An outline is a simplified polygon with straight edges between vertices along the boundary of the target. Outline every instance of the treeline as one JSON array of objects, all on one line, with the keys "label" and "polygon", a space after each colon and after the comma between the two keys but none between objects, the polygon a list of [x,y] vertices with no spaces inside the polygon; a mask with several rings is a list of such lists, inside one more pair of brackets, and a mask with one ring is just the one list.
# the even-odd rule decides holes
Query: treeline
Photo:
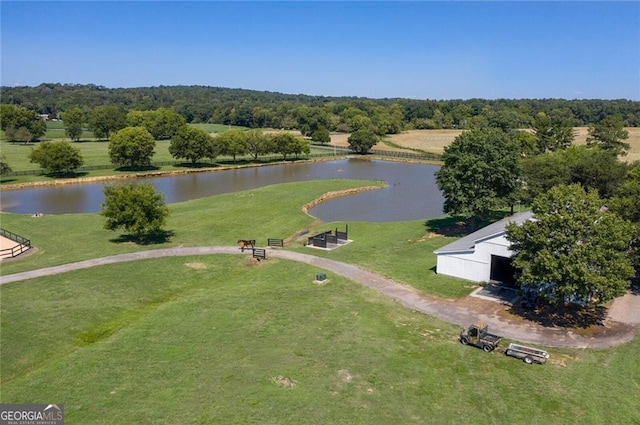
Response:
[{"label": "treeline", "polygon": [[536,116],[541,113],[568,126],[588,126],[613,115],[620,116],[627,127],[640,126],[640,102],[627,100],[506,99],[487,100],[483,99],[453,100],[376,99],[353,97],[332,97],[286,94],[271,92],[200,86],[169,86],[130,88],[109,88],[97,85],[57,84],[42,84],[36,87],[2,87],[1,103],[19,105],[54,118],[60,118],[63,113],[76,106],[86,114],[98,106],[115,106],[126,112],[155,110],[161,108],[171,109],[183,117],[187,123],[210,123],[241,126],[252,128],[272,128],[299,129],[304,135],[310,135],[319,128],[334,131],[350,132],[365,129],[381,134],[391,134],[410,129],[439,129],[448,128],[467,129],[485,125],[507,129],[531,127]]}]

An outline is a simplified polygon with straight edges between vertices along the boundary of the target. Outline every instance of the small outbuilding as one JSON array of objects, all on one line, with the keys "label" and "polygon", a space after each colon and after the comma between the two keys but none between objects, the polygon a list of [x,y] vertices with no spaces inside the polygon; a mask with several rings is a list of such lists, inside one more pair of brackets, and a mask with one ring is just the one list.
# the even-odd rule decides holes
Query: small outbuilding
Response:
[{"label": "small outbuilding", "polygon": [[514,283],[514,269],[511,263],[511,259],[514,254],[510,249],[510,242],[505,238],[507,224],[512,223],[522,224],[533,216],[533,212],[527,211],[514,214],[455,241],[433,252],[437,255],[437,273],[460,278],[476,282],[485,282],[496,281],[509,285]]}]

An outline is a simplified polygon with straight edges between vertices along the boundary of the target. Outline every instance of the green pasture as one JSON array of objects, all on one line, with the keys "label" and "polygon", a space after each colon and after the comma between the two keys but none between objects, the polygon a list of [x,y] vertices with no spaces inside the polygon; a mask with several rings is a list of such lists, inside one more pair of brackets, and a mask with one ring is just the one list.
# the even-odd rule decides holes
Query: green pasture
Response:
[{"label": "green pasture", "polygon": [[220,133],[232,129],[247,129],[247,127],[238,126],[232,125],[217,124],[203,123],[199,123],[197,124],[187,124],[189,125],[206,131],[210,133]]},{"label": "green pasture", "polygon": [[[0,141],[0,151],[5,156],[5,160],[13,171],[39,170],[39,165],[29,161],[29,153],[37,144],[12,143],[7,141]],[[75,147],[79,148],[85,161],[84,167],[110,165],[108,149],[109,141],[81,141],[72,143]],[[81,171],[77,172],[75,177],[90,177],[111,176],[140,173],[147,173],[151,171],[173,172],[183,170],[191,166],[186,162],[182,162],[175,165],[156,165],[144,170],[133,170],[112,168]],[[57,176],[39,175],[21,175],[17,176],[1,176],[0,184],[13,184],[55,180]],[[155,153],[151,163],[176,162],[169,152],[170,140],[156,141]],[[219,156],[214,163],[209,166],[223,167],[252,164],[250,157],[237,158],[235,163],[231,157]],[[331,156],[333,154],[325,150],[317,149],[311,147],[311,155]],[[267,157],[260,157],[261,162],[282,161],[281,155],[271,155]]]},{"label": "green pasture", "polygon": [[638,341],[608,350],[552,350],[553,362],[533,367],[497,352],[489,354],[457,343],[458,328],[405,308],[370,289],[329,273],[326,286],[312,284],[317,268],[274,258],[255,265],[243,256],[220,255],[168,258],[99,267],[2,286],[2,403],[21,403],[34,400],[55,400],[65,404],[65,418],[70,423],[237,423],[310,424],[321,423],[384,424],[389,423],[481,424],[540,423],[567,424],[635,423],[640,417],[637,395],[638,372],[637,361]]},{"label": "green pasture", "polygon": [[[636,363],[640,340],[607,350],[551,349],[551,363],[531,366],[497,352],[489,353],[457,343],[459,328],[408,309],[370,289],[328,272],[325,286],[312,283],[319,268],[275,258],[257,263],[245,256],[215,255],[145,260],[92,268],[0,286],[1,403],[64,402],[67,423],[230,423],[291,424],[341,423],[358,424],[513,424],[568,424],[637,423],[640,419],[640,405],[637,400],[640,371]],[[468,282],[436,275],[434,250],[453,240],[436,234],[446,219],[389,223],[320,223],[301,212],[301,206],[327,192],[374,184],[370,181],[325,180],[284,184],[169,205],[168,240],[139,247],[122,234],[102,229],[103,219],[97,214],[47,215],[40,217],[2,213],[2,227],[32,239],[34,253],[2,264],[2,275],[115,254],[178,246],[235,245],[237,239],[254,238],[262,247],[268,238],[282,238],[349,225],[351,243],[329,253],[303,247],[304,236],[294,240],[287,248],[356,264],[429,293],[446,297],[464,296],[472,289]]]},{"label": "green pasture", "polygon": [[47,130],[62,130],[64,133],[65,126],[63,121],[59,120],[48,120],[50,121],[46,121],[46,126]]},{"label": "green pasture", "polygon": [[[6,160],[14,171],[20,171],[38,169],[38,165],[30,162],[28,156],[31,149],[37,146],[37,142],[35,143],[24,144],[19,142],[13,143],[6,141],[4,135],[4,131],[0,131],[0,151],[5,156]],[[79,148],[85,161],[85,166],[104,165],[110,164],[108,152],[108,140],[96,140],[92,132],[85,129],[81,137],[79,142],[74,142],[74,146]],[[64,131],[64,125],[62,121],[47,121],[47,131],[41,140],[65,140],[70,141]],[[157,162],[175,161],[168,151],[170,140],[158,141],[152,161]],[[209,132],[222,132],[232,128],[237,128],[242,129],[245,127],[232,126],[228,126],[220,124],[188,124],[196,127],[201,128]]]},{"label": "green pasture", "polygon": [[258,189],[221,195],[168,205],[170,212],[166,229],[173,234],[167,242],[140,246],[126,241],[120,233],[103,229],[104,219],[98,214],[47,215],[40,217],[33,217],[27,214],[0,213],[1,227],[30,239],[36,247],[36,252],[18,261],[2,263],[2,274],[13,273],[109,255],[143,250],[182,246],[236,245],[237,239],[254,239],[264,246],[268,238],[286,238],[301,230],[314,228],[314,219],[303,213],[302,206],[327,192],[371,185],[380,185],[381,182],[335,179],[309,182],[299,182],[268,186]]},{"label": "green pasture", "polygon": [[[120,234],[103,229],[104,219],[98,214],[47,215],[40,217],[7,213],[0,215],[1,227],[30,239],[36,248],[34,253],[19,261],[8,262],[2,265],[2,275],[110,255],[178,246],[232,246],[240,239],[255,239],[259,245],[265,246],[268,238],[292,239],[289,248],[300,251],[360,265],[429,293],[449,298],[459,298],[467,295],[476,287],[468,282],[435,273],[436,258],[433,251],[454,239],[441,236],[429,238],[424,237],[430,229],[423,220],[392,223],[349,223],[349,238],[356,241],[330,253],[302,247],[309,234],[337,227],[343,230],[346,223],[319,224],[301,211],[300,207],[327,192],[369,185],[380,185],[380,182],[336,179],[274,185],[254,190],[221,195],[169,205],[170,215],[166,229],[172,234],[166,242],[140,246],[130,242]],[[308,232],[296,239],[295,235]]]}]

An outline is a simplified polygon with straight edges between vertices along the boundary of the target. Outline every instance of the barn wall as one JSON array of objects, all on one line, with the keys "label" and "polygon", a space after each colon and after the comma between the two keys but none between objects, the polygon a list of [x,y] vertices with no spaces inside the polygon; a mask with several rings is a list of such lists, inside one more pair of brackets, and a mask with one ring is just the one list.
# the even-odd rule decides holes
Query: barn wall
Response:
[{"label": "barn wall", "polygon": [[437,258],[437,273],[465,279],[476,282],[486,281],[489,277],[490,267],[490,256],[489,262],[477,260],[473,254],[439,254]]},{"label": "barn wall", "polygon": [[494,255],[509,258],[513,256],[513,252],[509,249],[510,243],[504,235],[496,237],[477,243],[475,247],[476,255],[484,261],[488,261],[490,263],[491,259],[491,255]]},{"label": "barn wall", "polygon": [[510,242],[503,236],[498,236],[477,243],[474,252],[439,253],[437,256],[437,273],[460,278],[476,282],[486,282],[490,280],[491,272],[491,256],[493,255],[511,258],[513,253],[509,248]]}]

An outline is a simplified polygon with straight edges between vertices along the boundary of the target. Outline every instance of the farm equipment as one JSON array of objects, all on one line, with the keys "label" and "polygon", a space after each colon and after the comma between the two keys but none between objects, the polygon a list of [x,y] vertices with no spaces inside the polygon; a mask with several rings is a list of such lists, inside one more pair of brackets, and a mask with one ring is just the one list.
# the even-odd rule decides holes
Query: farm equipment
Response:
[{"label": "farm equipment", "polygon": [[473,345],[482,349],[486,352],[491,352],[497,347],[502,338],[500,336],[488,333],[488,325],[483,322],[476,322],[461,332],[460,341],[463,345]]},{"label": "farm equipment", "polygon": [[505,352],[506,355],[518,358],[523,360],[527,364],[537,363],[541,364],[545,363],[550,356],[547,351],[517,344],[510,343],[507,348]]}]

